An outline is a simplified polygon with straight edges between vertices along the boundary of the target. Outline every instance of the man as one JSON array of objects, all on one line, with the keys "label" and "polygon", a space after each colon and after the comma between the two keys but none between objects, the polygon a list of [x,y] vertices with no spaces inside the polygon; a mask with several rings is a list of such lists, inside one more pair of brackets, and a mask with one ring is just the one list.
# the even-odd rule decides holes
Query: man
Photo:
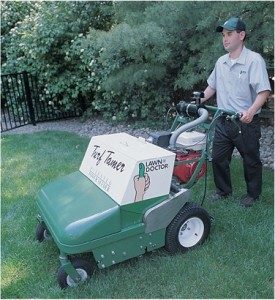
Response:
[{"label": "man", "polygon": [[212,200],[217,200],[225,198],[231,195],[232,191],[230,171],[230,163],[233,150],[235,146],[240,153],[243,159],[244,176],[247,189],[247,193],[241,199],[240,203],[245,207],[250,207],[259,197],[261,193],[262,181],[262,166],[259,149],[260,147],[259,140],[261,135],[260,126],[260,121],[258,115],[262,106],[266,101],[269,95],[271,89],[264,60],[259,54],[248,49],[244,46],[244,42],[246,35],[246,27],[243,21],[238,18],[232,17],[221,26],[217,27],[216,31],[222,33],[223,45],[228,54],[220,57],[216,63],[215,67],[207,81],[208,86],[204,92],[205,97],[202,101],[206,101],[216,93],[217,103],[219,108],[230,110],[243,114],[237,124],[223,117],[219,117],[216,124],[214,139],[213,143],[212,160],[214,179],[217,190]]}]

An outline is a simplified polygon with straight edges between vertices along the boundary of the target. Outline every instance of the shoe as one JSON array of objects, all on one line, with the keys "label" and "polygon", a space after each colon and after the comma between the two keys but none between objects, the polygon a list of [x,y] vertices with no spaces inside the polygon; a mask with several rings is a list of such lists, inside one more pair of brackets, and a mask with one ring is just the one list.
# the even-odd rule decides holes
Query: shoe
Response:
[{"label": "shoe", "polygon": [[230,196],[232,194],[223,194],[216,192],[212,195],[211,194],[210,200],[211,202],[215,202],[226,199],[226,198]]},{"label": "shoe", "polygon": [[250,196],[247,194],[243,196],[242,195],[240,202],[241,206],[244,206],[246,208],[251,207],[258,199],[259,198],[254,198]]}]

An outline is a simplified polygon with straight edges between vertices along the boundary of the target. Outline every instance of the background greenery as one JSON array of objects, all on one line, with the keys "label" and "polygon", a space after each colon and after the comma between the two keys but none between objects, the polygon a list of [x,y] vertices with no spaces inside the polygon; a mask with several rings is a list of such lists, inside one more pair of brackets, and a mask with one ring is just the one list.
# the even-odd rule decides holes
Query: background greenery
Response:
[{"label": "background greenery", "polygon": [[[248,210],[239,206],[239,198],[245,190],[243,179],[242,164],[236,159],[232,161],[234,196],[220,203],[211,203],[208,198],[214,190],[211,170],[207,182],[207,195],[204,206],[215,219],[209,238],[204,245],[184,254],[169,255],[165,250],[161,249],[96,272],[88,282],[74,289],[60,290],[56,280],[56,274],[59,267],[58,251],[53,242],[39,243],[34,238],[37,221],[36,195],[41,187],[58,177],[73,172],[79,168],[89,140],[70,133],[54,132],[42,132],[42,133],[2,136],[2,168],[1,185],[2,189],[1,210],[1,298],[75,298],[193,298],[257,298],[261,299],[274,298],[273,283],[274,267],[273,254],[273,202],[274,196],[272,171],[265,169],[263,173],[264,183],[261,200]],[[201,202],[204,189],[204,180],[200,180],[192,189],[192,201]]]},{"label": "background greenery", "polygon": [[203,87],[218,57],[224,53],[220,37],[215,31],[216,26],[231,16],[241,16],[246,23],[248,30],[247,46],[263,55],[269,67],[273,67],[274,1],[225,1],[221,2],[201,1],[137,1],[133,2],[75,1],[44,1],[34,2],[1,1],[1,11],[2,73],[11,73],[25,70],[38,75],[46,93],[52,95],[53,105],[69,108],[78,104],[80,98],[84,100],[89,108],[86,114],[98,114],[115,121],[153,118],[157,119],[164,114],[170,104],[190,95],[190,90]]}]

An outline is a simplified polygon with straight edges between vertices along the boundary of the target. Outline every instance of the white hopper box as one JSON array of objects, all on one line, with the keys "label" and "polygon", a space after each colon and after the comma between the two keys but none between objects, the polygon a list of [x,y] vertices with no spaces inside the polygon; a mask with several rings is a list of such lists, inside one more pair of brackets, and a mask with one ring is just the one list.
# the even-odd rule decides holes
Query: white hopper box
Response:
[{"label": "white hopper box", "polygon": [[118,133],[114,134],[95,136],[91,139],[79,170],[114,200],[121,205],[149,199],[169,194],[175,158],[174,153],[145,141],[145,139],[137,138],[125,133]]},{"label": "white hopper box", "polygon": [[203,133],[195,131],[190,131],[192,132],[184,132],[179,135],[176,144],[179,146],[183,146],[184,149],[192,150],[197,151],[201,150],[205,147],[206,141],[206,135]]}]

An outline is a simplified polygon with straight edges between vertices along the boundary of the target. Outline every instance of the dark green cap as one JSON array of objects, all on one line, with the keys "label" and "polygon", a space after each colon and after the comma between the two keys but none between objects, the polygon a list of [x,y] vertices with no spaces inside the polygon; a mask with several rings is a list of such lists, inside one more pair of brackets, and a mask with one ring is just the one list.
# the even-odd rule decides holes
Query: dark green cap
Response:
[{"label": "dark green cap", "polygon": [[217,27],[216,30],[218,32],[222,32],[224,28],[225,29],[231,31],[237,30],[244,31],[246,30],[246,27],[244,22],[239,18],[235,17],[232,17],[226,21],[223,25]]}]

